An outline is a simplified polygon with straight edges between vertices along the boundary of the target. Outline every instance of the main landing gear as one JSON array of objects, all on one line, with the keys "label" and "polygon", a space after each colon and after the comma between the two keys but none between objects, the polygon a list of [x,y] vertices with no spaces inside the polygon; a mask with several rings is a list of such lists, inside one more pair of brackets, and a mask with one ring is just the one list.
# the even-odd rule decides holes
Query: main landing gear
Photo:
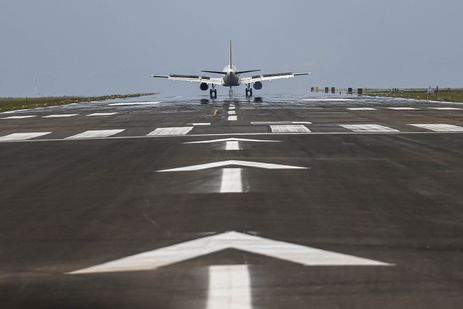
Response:
[{"label": "main landing gear", "polygon": [[217,99],[217,89],[215,89],[215,85],[212,85],[211,89],[210,90],[210,99]]},{"label": "main landing gear", "polygon": [[246,98],[252,97],[253,96],[253,92],[250,84],[247,84],[246,91]]}]

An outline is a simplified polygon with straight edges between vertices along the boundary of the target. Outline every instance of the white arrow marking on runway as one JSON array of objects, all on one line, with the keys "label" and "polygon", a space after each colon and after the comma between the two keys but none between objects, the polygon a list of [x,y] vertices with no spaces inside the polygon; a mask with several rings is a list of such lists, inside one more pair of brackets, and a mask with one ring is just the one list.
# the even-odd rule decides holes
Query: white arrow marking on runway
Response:
[{"label": "white arrow marking on runway", "polygon": [[241,169],[239,168],[226,168],[222,169],[222,175],[221,180],[220,193],[242,193],[243,191],[241,175]]},{"label": "white arrow marking on runway", "polygon": [[281,142],[278,140],[264,140],[254,139],[234,138],[225,138],[221,139],[208,140],[200,141],[186,142],[183,144],[202,144],[207,143],[226,142],[231,141],[250,142],[255,142],[268,143],[272,143]]},{"label": "white arrow marking on runway", "polygon": [[157,172],[176,172],[191,171],[195,171],[213,168],[215,168],[233,165],[236,166],[249,167],[253,167],[265,169],[308,169],[307,167],[303,167],[287,165],[276,164],[256,162],[249,161],[233,160],[225,160],[227,161],[222,161],[203,164],[189,166],[170,169],[160,170]]},{"label": "white arrow marking on runway", "polygon": [[212,236],[202,238],[142,253],[83,269],[67,273],[70,274],[81,274],[102,273],[155,270],[159,268],[227,249],[234,249],[275,258],[307,266],[391,266],[395,265],[373,260],[319,249],[280,241],[273,240],[232,231]]},{"label": "white arrow marking on runway", "polygon": [[251,304],[250,281],[250,277],[249,270],[247,265],[215,265],[209,267],[209,284],[207,305],[206,309],[248,309],[252,308]]},{"label": "white arrow marking on runway", "polygon": [[227,141],[225,145],[225,150],[228,151],[237,151],[241,150],[241,148],[239,142],[240,141]]}]

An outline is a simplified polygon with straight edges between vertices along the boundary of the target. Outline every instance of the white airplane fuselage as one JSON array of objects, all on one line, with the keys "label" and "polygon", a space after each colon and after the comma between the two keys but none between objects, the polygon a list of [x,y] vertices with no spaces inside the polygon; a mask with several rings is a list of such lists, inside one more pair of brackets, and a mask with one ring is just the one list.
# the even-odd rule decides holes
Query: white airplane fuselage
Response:
[{"label": "white airplane fuselage", "polygon": [[228,87],[233,87],[240,86],[240,84],[241,84],[239,75],[234,72],[238,71],[236,69],[236,67],[232,66],[230,67],[229,65],[225,67],[224,71],[226,74],[223,78],[223,86]]}]

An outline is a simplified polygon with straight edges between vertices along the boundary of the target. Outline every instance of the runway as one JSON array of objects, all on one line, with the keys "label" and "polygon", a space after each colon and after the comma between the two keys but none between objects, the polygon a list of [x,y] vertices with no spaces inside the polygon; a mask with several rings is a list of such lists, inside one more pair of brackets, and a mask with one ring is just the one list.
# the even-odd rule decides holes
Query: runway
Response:
[{"label": "runway", "polygon": [[261,101],[223,98],[210,103],[200,99],[148,97],[137,100],[74,104],[67,106],[0,113],[0,301],[3,308],[272,308],[460,308],[463,301],[463,104],[443,103],[369,97],[343,96],[263,97]]}]

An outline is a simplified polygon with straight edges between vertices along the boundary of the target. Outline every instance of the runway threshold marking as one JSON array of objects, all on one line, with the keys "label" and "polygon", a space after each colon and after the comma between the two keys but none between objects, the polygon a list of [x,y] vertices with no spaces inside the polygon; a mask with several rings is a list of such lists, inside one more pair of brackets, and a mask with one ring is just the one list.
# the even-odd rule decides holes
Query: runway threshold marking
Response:
[{"label": "runway threshold marking", "polygon": [[267,163],[247,161],[237,160],[224,160],[226,161],[221,161],[202,164],[188,166],[176,168],[160,170],[156,172],[175,172],[196,171],[203,170],[213,168],[217,168],[229,166],[254,167],[264,169],[308,169],[307,167],[303,167],[287,165]]},{"label": "runway threshold marking", "polygon": [[149,136],[174,136],[185,135],[189,133],[194,127],[193,126],[190,126],[186,127],[172,127],[158,128],[146,135]]},{"label": "runway threshold marking", "polygon": [[223,168],[222,171],[220,188],[219,192],[222,193],[242,193],[243,191],[242,182],[242,178],[241,174],[242,170],[241,168]]},{"label": "runway threshold marking", "polygon": [[26,132],[24,133],[14,133],[3,136],[0,137],[0,141],[14,141],[27,140],[50,134],[53,132]]},{"label": "runway threshold marking", "polygon": [[246,234],[233,231],[220,234],[201,238],[142,253],[137,254],[101,264],[78,270],[66,273],[72,275],[102,273],[127,272],[132,271],[150,271],[155,270],[161,267],[167,266],[227,249],[234,249],[252,253],[295,263],[306,266],[394,266],[394,264],[364,258],[320,249]]},{"label": "runway threshold marking", "polygon": [[413,126],[430,130],[436,132],[463,132],[463,127],[449,124],[411,124],[409,125]]},{"label": "runway threshold marking", "polygon": [[17,115],[19,116],[10,116],[2,118],[3,119],[25,119],[37,117],[36,115],[25,115],[21,116]]},{"label": "runway threshold marking", "polygon": [[43,116],[43,118],[67,118],[76,116],[79,114],[55,114],[51,115]]},{"label": "runway threshold marking", "polygon": [[396,133],[400,131],[392,128],[376,124],[358,124],[356,125],[340,125],[340,126],[352,131],[361,133],[366,132],[371,132],[380,133],[378,132],[385,133]]},{"label": "runway threshold marking", "polygon": [[98,112],[96,113],[88,114],[87,117],[92,117],[107,116],[111,116],[117,114],[117,112]]},{"label": "runway threshold marking", "polygon": [[308,128],[303,125],[270,125],[270,128],[272,132],[277,133],[307,133],[311,132]]},{"label": "runway threshold marking", "polygon": [[278,140],[267,140],[255,139],[235,138],[224,138],[222,139],[217,139],[201,141],[186,142],[183,144],[200,144],[211,143],[224,142],[233,141],[250,142],[269,143],[273,143],[282,142]]},{"label": "runway threshold marking", "polygon": [[252,309],[250,275],[248,265],[215,265],[208,268],[209,276],[208,296],[206,308],[209,309]]},{"label": "runway threshold marking", "polygon": [[78,139],[97,138],[103,138],[112,136],[122,132],[126,130],[122,129],[113,129],[111,130],[90,130],[65,138],[68,139]]}]

